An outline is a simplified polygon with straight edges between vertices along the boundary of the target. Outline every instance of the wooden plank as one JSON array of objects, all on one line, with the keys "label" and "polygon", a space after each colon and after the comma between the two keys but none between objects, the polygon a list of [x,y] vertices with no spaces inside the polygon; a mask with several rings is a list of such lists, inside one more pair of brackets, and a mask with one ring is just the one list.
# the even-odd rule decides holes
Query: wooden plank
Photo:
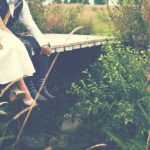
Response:
[{"label": "wooden plank", "polygon": [[115,39],[114,37],[100,36],[84,35],[71,35],[70,38],[68,34],[45,34],[46,39],[50,42],[52,49],[54,49],[56,53],[57,52],[70,51],[76,49],[84,48],[88,47],[92,47],[104,44],[106,44],[106,41]]},{"label": "wooden plank", "polygon": [[65,46],[65,51],[69,51],[74,49],[73,48],[72,46],[67,46],[66,48]]},{"label": "wooden plank", "polygon": [[95,44],[96,46],[101,45],[101,42],[95,42]]},{"label": "wooden plank", "polygon": [[59,47],[61,48],[56,48],[56,52],[63,52],[64,51],[64,47]]},{"label": "wooden plank", "polygon": [[[51,53],[60,52],[69,51],[82,48],[91,47],[97,46],[100,45],[106,44],[107,41],[113,40],[116,38],[114,37],[100,36],[84,35],[73,35],[69,36],[68,34],[52,34],[46,33],[48,34],[44,34],[45,37],[47,41],[49,41],[51,45],[51,49],[52,49]],[[32,54],[33,55],[35,55],[33,51]],[[25,35],[28,36],[33,36],[31,35]],[[69,40],[66,40],[67,39]]]},{"label": "wooden plank", "polygon": [[93,41],[97,42],[95,41],[100,41],[108,39],[108,40],[110,39],[114,39],[114,37],[103,36],[99,36],[85,35],[73,35],[69,37],[69,35],[67,34],[45,34],[46,39],[48,39],[51,43],[52,46],[55,45],[53,46],[58,45],[62,45],[74,43],[83,42]]},{"label": "wooden plank", "polygon": [[88,43],[88,47],[92,47],[96,44],[93,43]]},{"label": "wooden plank", "polygon": [[73,49],[80,49],[81,47],[78,43],[77,45],[73,45]]},{"label": "wooden plank", "polygon": [[81,43],[81,48],[85,48],[89,46],[88,45],[87,43],[83,43],[82,45]]}]

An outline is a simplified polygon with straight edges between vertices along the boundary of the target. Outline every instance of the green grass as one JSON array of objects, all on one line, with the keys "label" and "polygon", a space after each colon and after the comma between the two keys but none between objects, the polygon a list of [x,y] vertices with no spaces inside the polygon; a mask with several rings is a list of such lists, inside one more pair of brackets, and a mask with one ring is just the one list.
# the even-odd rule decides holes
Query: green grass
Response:
[{"label": "green grass", "polygon": [[[57,29],[58,31],[58,33],[67,33],[69,28],[70,29],[71,29],[77,26],[83,26],[86,28],[79,33],[82,34],[87,34],[104,36],[113,35],[113,31],[110,20],[109,14],[106,6],[94,6],[94,7],[91,5],[68,5],[62,4],[64,5],[51,5],[47,7],[49,7],[49,12],[47,12],[47,23],[46,23],[48,28],[51,29],[50,32],[57,33]],[[55,10],[55,12],[51,11],[50,10]],[[57,9],[54,8],[56,7]],[[65,24],[66,26],[63,25]],[[59,17],[58,15],[59,13]],[[62,19],[63,17],[63,21]],[[67,22],[67,26],[66,24]]]}]

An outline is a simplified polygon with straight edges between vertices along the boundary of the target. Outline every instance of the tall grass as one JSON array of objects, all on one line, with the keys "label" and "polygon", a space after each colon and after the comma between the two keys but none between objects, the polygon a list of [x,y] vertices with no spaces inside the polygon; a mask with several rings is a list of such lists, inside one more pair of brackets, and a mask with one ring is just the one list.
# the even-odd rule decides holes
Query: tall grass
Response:
[{"label": "tall grass", "polygon": [[110,23],[109,15],[108,14],[107,9],[105,6],[101,7],[99,6],[83,5],[49,5],[48,7],[47,5],[46,11],[47,17],[46,26],[49,30],[49,32],[60,33],[67,33],[75,27],[78,26],[84,26],[85,28],[84,30],[80,32],[80,34],[84,34],[101,35],[112,35],[113,33]]},{"label": "tall grass", "polygon": [[[35,21],[39,27],[43,32],[56,33],[68,33],[74,28],[78,26],[84,26],[84,30],[80,31],[78,34],[99,35],[103,36],[104,35],[112,35],[113,33],[113,29],[112,29],[109,16],[108,11],[105,5],[103,6],[81,5],[83,4],[52,4],[45,6],[39,3],[37,5],[35,2],[33,3],[29,0],[29,4],[31,12]],[[17,24],[14,29],[15,29],[15,32],[22,32],[22,31],[26,32],[25,28],[19,23],[17,23]]]}]

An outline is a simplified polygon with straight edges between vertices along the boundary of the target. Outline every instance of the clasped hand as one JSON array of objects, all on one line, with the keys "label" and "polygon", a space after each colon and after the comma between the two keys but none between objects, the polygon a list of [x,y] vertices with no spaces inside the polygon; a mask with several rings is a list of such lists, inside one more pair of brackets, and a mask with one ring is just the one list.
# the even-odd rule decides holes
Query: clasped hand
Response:
[{"label": "clasped hand", "polygon": [[41,54],[50,55],[51,53],[51,48],[47,45],[45,45],[41,47]]}]

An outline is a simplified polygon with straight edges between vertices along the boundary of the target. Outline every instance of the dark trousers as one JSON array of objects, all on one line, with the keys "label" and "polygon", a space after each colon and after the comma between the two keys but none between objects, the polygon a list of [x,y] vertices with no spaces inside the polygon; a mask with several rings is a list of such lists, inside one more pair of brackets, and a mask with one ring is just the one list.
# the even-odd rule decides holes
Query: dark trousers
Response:
[{"label": "dark trousers", "polygon": [[47,72],[49,67],[49,63],[50,61],[48,56],[43,54],[42,55],[40,54],[41,50],[41,48],[35,39],[31,36],[18,36],[25,45],[28,52],[30,56],[36,71],[35,75],[33,77],[34,80],[39,81],[43,80]]},{"label": "dark trousers", "polygon": [[[25,81],[31,93],[33,89],[36,88],[38,89],[42,83],[44,79],[49,67],[49,63],[50,61],[48,56],[41,54],[43,55],[40,55],[41,49],[41,48],[35,39],[31,36],[23,36],[17,35],[25,45],[31,59],[35,68],[36,72],[33,77],[29,77],[25,78]],[[0,83],[0,90],[4,88],[6,85],[7,84],[1,85]],[[47,86],[43,86],[44,89]],[[34,82],[35,84],[32,83]]]}]

